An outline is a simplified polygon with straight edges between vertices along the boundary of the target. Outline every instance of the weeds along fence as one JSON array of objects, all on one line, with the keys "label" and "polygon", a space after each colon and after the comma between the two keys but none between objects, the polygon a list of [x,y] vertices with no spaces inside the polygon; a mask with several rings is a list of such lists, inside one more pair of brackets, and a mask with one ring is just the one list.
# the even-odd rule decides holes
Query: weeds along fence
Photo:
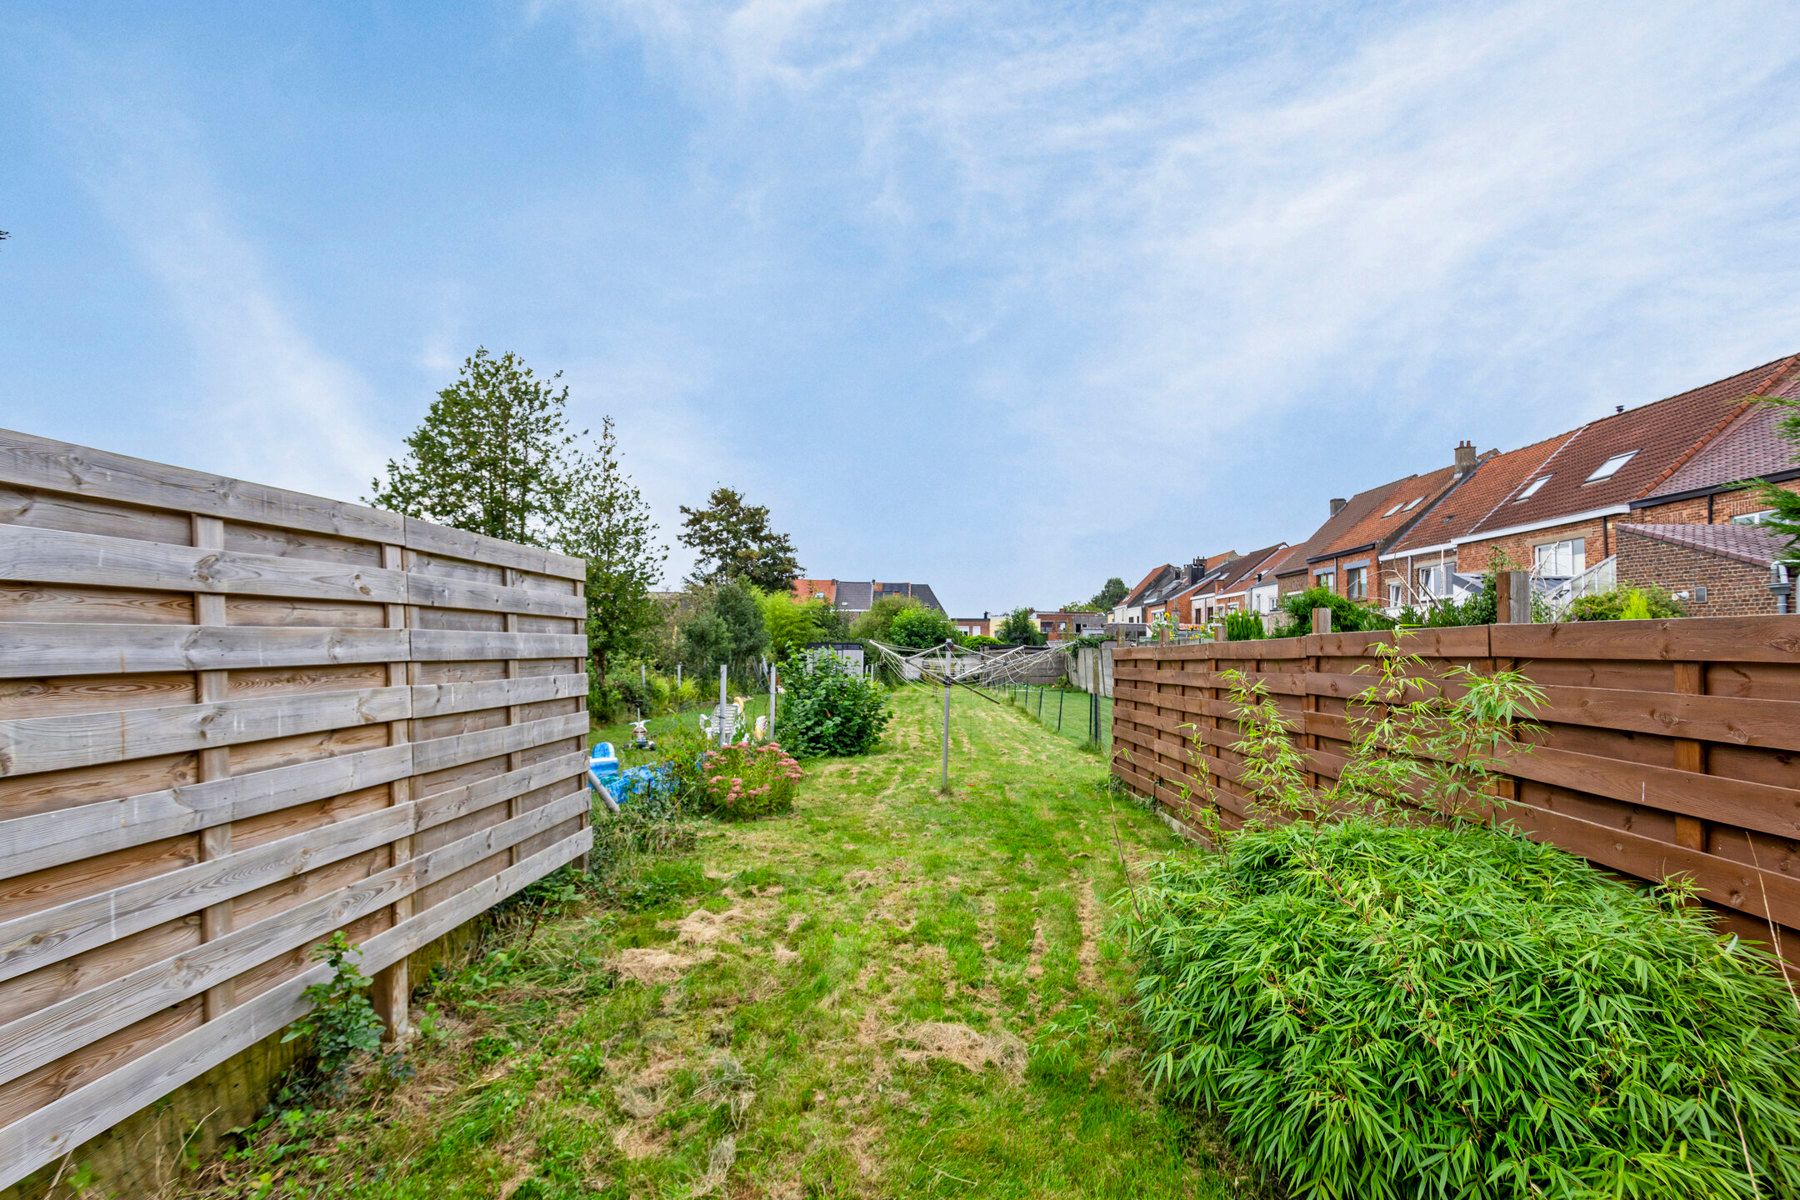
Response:
[{"label": "weeds along fence", "polygon": [[[1405,648],[1427,660],[1427,674],[1461,664],[1481,670],[1518,669],[1546,692],[1531,750],[1509,756],[1501,791],[1513,802],[1504,815],[1532,837],[1562,846],[1622,875],[1650,880],[1689,875],[1734,931],[1769,941],[1772,921],[1790,959],[1800,947],[1800,615],[1541,625],[1500,625],[1417,631],[1404,636]],[[1125,785],[1193,828],[1199,799],[1193,755],[1203,755],[1224,825],[1241,824],[1247,793],[1232,744],[1240,739],[1224,673],[1233,669],[1264,681],[1295,732],[1295,741],[1314,780],[1335,780],[1351,736],[1348,701],[1370,683],[1371,646],[1393,634],[1317,634],[1261,641],[1117,649],[1112,771]]]},{"label": "weeds along fence", "polygon": [[582,561],[359,507],[0,430],[0,1186],[9,1185],[298,1018],[304,988],[325,976],[307,951],[340,928],[359,946],[385,1016],[404,1021],[408,956],[588,849]]}]

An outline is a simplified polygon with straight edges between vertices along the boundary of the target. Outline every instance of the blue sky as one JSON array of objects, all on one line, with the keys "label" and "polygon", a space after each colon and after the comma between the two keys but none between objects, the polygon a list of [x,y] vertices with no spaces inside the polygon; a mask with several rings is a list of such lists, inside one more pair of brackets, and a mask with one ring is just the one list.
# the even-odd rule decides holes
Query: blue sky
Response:
[{"label": "blue sky", "polygon": [[1790,4],[1239,4],[544,1],[533,3],[310,5],[46,4],[10,9],[0,62],[0,321],[0,425],[353,499],[474,345],[515,349],[541,370],[564,369],[580,422],[615,416],[628,463],[672,535],[678,506],[725,482],[770,505],[812,575],[922,579],[960,612],[1064,602],[1162,561],[1306,536],[1335,496],[1447,462],[1459,438],[1504,448],[1800,349],[1800,16]]}]

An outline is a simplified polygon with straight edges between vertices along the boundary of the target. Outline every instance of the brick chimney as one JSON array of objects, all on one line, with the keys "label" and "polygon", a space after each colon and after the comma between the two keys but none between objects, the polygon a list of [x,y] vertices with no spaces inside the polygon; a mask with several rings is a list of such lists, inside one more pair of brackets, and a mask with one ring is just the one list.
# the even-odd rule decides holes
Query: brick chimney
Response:
[{"label": "brick chimney", "polygon": [[1332,498],[1330,501],[1330,514],[1333,516],[1337,515],[1347,502],[1346,498]]},{"label": "brick chimney", "polygon": [[1473,443],[1467,440],[1463,440],[1457,444],[1454,454],[1454,464],[1457,475],[1462,476],[1466,475],[1473,470],[1476,464],[1476,452]]}]

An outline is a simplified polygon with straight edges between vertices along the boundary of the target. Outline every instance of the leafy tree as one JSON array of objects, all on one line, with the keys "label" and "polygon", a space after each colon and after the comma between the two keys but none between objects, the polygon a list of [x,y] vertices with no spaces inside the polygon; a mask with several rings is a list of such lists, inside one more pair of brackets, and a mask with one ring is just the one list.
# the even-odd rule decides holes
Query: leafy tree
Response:
[{"label": "leafy tree", "polygon": [[935,609],[919,604],[915,604],[896,613],[889,627],[889,635],[894,645],[911,648],[941,647],[946,640],[957,641],[957,632],[946,615]]},{"label": "leafy tree", "polygon": [[[1786,558],[1800,563],[1800,493],[1766,481],[1758,481],[1758,493],[1764,503],[1775,511],[1766,521],[1767,528],[1788,539]],[[1781,436],[1795,448],[1795,460],[1800,463],[1800,400],[1792,398],[1765,398],[1764,402],[1788,409],[1778,425]]]},{"label": "leafy tree", "polygon": [[1092,603],[1094,611],[1106,612],[1118,605],[1129,593],[1129,588],[1121,577],[1110,577],[1094,597]]},{"label": "leafy tree", "polygon": [[657,528],[639,491],[620,465],[613,420],[605,416],[591,455],[569,472],[567,492],[554,540],[557,550],[586,559],[587,638],[597,685],[605,685],[609,658],[622,654],[644,653],[651,648],[651,636],[662,615],[649,593],[660,576],[667,552],[656,540]]},{"label": "leafy tree", "polygon": [[870,609],[858,616],[850,626],[850,637],[865,641],[876,641],[892,644],[891,625],[898,614],[907,609],[921,606],[917,600],[903,595],[888,595],[874,600]]},{"label": "leafy tree", "polygon": [[1032,618],[1028,608],[1021,607],[1008,612],[995,634],[1001,642],[1011,645],[1041,645],[1047,643],[1047,636]]},{"label": "leafy tree", "polygon": [[386,480],[374,479],[368,504],[514,542],[543,544],[562,516],[565,460],[576,439],[569,431],[566,417],[567,387],[555,387],[562,373],[541,380],[511,351],[496,358],[483,346],[464,362],[455,383],[439,392],[421,425],[406,439],[406,457],[387,463]]},{"label": "leafy tree", "polygon": [[697,553],[692,584],[707,585],[738,578],[769,592],[788,589],[801,570],[790,538],[771,529],[768,507],[745,504],[742,494],[731,488],[715,487],[705,508],[679,508],[685,519],[679,540]]},{"label": "leafy tree", "polygon": [[777,660],[783,659],[794,650],[811,642],[822,640],[820,629],[831,609],[821,600],[797,601],[790,592],[774,592],[761,597],[761,605],[769,640],[771,657]]},{"label": "leafy tree", "polygon": [[680,638],[682,659],[690,671],[715,671],[722,662],[740,679],[751,679],[756,664],[769,645],[768,632],[757,594],[743,581],[729,580],[704,590],[692,614],[681,629]]},{"label": "leafy tree", "polygon": [[1333,615],[1332,628],[1334,632],[1376,631],[1394,628],[1396,622],[1372,607],[1339,595],[1326,587],[1314,587],[1281,598],[1280,609],[1287,614],[1289,630],[1300,634],[1311,633],[1312,610],[1322,607],[1330,609]]}]

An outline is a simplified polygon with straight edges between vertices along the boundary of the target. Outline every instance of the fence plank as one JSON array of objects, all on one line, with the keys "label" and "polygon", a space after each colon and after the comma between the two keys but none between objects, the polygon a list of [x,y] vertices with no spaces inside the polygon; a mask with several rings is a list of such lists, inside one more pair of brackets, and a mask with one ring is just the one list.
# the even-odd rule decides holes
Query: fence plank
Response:
[{"label": "fence plank", "polygon": [[85,766],[393,720],[407,716],[411,691],[405,687],[380,687],[317,694],[277,696],[111,712],[0,720],[0,777]]},{"label": "fence plank", "polygon": [[224,626],[22,622],[0,624],[0,678],[33,678],[50,676],[216,670],[382,662],[407,657],[408,633],[375,628]]},{"label": "fence plank", "polygon": [[300,873],[385,844],[411,829],[412,808],[385,808],[126,885],[0,922],[0,980],[5,980]]},{"label": "fence plank", "polygon": [[371,541],[400,540],[404,518],[380,510],[60,442],[0,428],[0,482],[258,524],[323,533]]},{"label": "fence plank", "polygon": [[0,821],[0,878],[10,877],[207,828],[386,783],[412,774],[411,748],[403,745],[377,748],[201,783],[194,783],[128,797]]},{"label": "fence plank", "polygon": [[481,682],[414,685],[412,689],[412,717],[417,719],[485,709],[501,708],[558,699],[585,697],[589,688],[586,674],[558,675],[512,678]]},{"label": "fence plank", "polygon": [[382,602],[405,597],[405,575],[382,569],[242,552],[157,543],[99,535],[0,524],[0,580],[243,595]]},{"label": "fence plank", "polygon": [[523,633],[497,633],[415,629],[411,635],[412,658],[417,662],[458,661],[482,661],[500,659],[582,659],[586,653],[586,640],[583,634]]}]

